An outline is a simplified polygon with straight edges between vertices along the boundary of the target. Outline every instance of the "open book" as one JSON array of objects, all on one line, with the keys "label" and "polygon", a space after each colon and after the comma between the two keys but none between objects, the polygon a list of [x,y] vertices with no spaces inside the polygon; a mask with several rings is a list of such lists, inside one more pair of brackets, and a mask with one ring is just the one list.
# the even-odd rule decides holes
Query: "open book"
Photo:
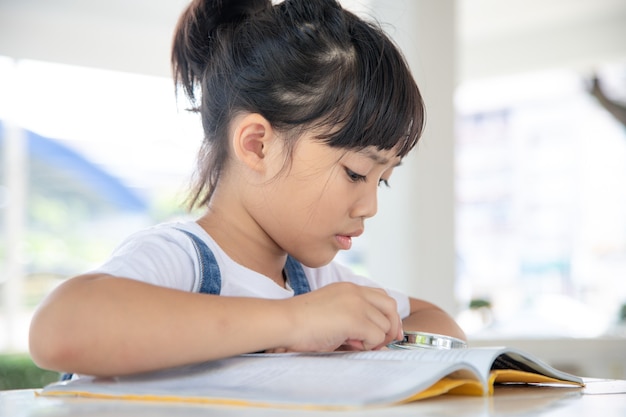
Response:
[{"label": "open book", "polygon": [[528,354],[512,348],[469,348],[448,350],[416,349],[357,352],[262,354],[245,355],[150,373],[112,378],[99,378],[85,377],[72,381],[55,383],[43,388],[41,396],[77,396],[158,401],[172,401],[281,407],[336,408],[392,405],[445,394],[488,395],[493,392],[494,384],[504,383],[584,386],[581,378],[559,371]]}]

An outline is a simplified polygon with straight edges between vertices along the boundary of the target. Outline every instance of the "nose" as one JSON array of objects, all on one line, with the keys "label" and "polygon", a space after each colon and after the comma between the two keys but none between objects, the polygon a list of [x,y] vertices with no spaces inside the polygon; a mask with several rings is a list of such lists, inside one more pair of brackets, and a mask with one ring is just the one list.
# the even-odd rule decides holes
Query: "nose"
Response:
[{"label": "nose", "polygon": [[377,212],[377,195],[378,189],[377,185],[374,189],[369,189],[365,192],[358,198],[353,206],[351,213],[351,217],[356,218],[370,218],[374,216]]}]

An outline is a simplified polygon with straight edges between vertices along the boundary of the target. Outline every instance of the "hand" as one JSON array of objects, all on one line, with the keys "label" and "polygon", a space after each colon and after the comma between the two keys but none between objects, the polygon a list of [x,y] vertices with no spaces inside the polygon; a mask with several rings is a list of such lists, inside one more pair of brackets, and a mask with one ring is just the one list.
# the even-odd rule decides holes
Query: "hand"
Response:
[{"label": "hand", "polygon": [[333,351],[341,346],[353,350],[369,350],[382,348],[391,342],[402,338],[402,323],[397,311],[396,302],[383,289],[360,286],[350,283],[334,283],[315,291],[285,300],[289,305],[288,313],[293,317],[293,329],[290,335],[288,345],[272,351]]}]

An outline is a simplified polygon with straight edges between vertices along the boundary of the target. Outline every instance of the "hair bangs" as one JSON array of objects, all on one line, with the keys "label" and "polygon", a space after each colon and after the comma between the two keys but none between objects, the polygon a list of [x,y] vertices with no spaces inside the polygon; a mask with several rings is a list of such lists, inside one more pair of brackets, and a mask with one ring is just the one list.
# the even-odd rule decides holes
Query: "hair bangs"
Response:
[{"label": "hair bangs", "polygon": [[[424,107],[422,97],[403,57],[388,39],[372,39],[365,42],[355,42],[355,63],[357,76],[350,79],[344,79],[345,83],[351,84],[350,88],[342,88],[344,95],[340,104],[325,119],[321,124],[333,127],[328,135],[322,138],[331,146],[352,149],[363,149],[371,146],[381,150],[396,149],[398,157],[404,157],[414,148],[422,134],[424,126]],[[367,32],[363,31],[358,37],[367,37]]]}]

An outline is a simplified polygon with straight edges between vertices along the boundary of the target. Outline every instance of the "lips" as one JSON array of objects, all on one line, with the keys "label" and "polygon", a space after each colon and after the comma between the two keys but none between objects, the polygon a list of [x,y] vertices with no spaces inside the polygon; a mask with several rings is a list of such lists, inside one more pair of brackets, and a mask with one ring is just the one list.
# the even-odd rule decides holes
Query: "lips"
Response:
[{"label": "lips", "polygon": [[358,230],[358,231],[351,233],[343,235],[336,235],[335,238],[341,250],[348,250],[351,248],[352,244],[352,238],[360,236],[363,232],[362,230]]},{"label": "lips", "polygon": [[352,238],[351,236],[341,235],[336,235],[336,241],[338,242],[340,249],[344,250],[348,250],[351,248],[352,244]]}]

